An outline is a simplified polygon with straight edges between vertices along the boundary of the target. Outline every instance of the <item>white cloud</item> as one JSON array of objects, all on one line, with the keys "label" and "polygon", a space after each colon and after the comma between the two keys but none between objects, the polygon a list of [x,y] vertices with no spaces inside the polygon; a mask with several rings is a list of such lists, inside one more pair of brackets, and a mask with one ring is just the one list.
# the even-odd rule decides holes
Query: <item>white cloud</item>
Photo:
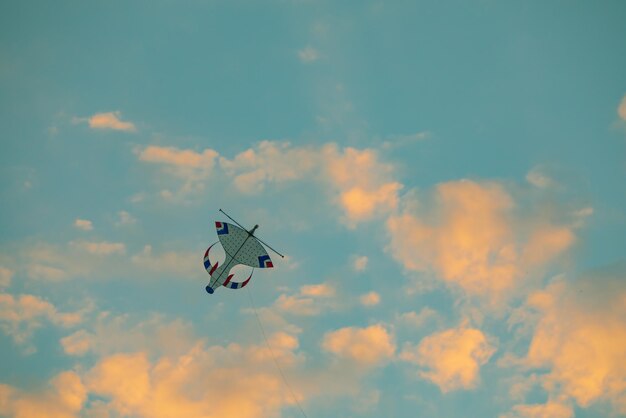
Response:
[{"label": "white cloud", "polygon": [[526,178],[529,183],[536,187],[543,189],[547,188],[552,187],[556,184],[554,180],[543,171],[541,167],[533,167],[527,174]]},{"label": "white cloud", "polygon": [[98,242],[86,241],[81,240],[79,241],[71,241],[70,245],[78,250],[87,252],[94,255],[101,256],[105,256],[115,254],[125,254],[126,250],[126,247],[124,243],[118,243],[103,241]]},{"label": "white cloud", "polygon": [[318,60],[320,57],[319,52],[314,48],[309,46],[305,48],[298,51],[298,56],[301,62],[306,63],[311,63]]},{"label": "white cloud", "polygon": [[78,218],[74,221],[74,226],[79,229],[86,231],[90,231],[93,230],[93,226],[92,221]]},{"label": "white cloud", "polygon": [[118,212],[118,221],[116,221],[116,225],[119,226],[132,225],[136,223],[137,219],[130,214],[129,212],[123,210]]}]

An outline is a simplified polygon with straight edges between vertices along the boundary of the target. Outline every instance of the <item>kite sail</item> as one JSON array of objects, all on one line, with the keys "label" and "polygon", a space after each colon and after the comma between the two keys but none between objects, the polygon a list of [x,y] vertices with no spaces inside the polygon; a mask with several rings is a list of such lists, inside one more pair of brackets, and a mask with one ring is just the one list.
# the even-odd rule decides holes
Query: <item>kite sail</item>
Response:
[{"label": "kite sail", "polygon": [[[248,231],[239,225],[223,222],[216,221],[215,223],[218,239],[225,252],[225,259],[221,265],[217,262],[213,263],[210,258],[210,253],[211,249],[217,242],[208,247],[204,255],[204,266],[211,277],[210,283],[206,287],[206,291],[212,295],[217,287],[222,286],[232,289],[239,289],[245,287],[249,282],[252,276],[253,270],[245,280],[240,282],[233,280],[234,274],[230,273],[233,267],[237,265],[243,265],[255,268],[273,268],[273,263],[271,259],[263,245],[261,240],[254,236],[254,232],[258,227],[258,225]],[[282,255],[268,246],[273,251],[282,257]],[[232,219],[220,209],[220,211],[232,220]]]}]

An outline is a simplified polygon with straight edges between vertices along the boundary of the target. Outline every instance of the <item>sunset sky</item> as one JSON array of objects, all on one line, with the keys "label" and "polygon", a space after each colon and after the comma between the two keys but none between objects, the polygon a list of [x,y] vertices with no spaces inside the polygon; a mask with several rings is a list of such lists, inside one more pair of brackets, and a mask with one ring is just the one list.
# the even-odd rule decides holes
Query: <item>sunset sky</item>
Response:
[{"label": "sunset sky", "polygon": [[[0,417],[276,418],[319,417],[446,417],[553,418],[626,416],[626,1],[520,1],[145,0],[96,2],[6,0],[0,6]],[[220,208],[248,227],[258,224],[257,235],[287,256],[283,259],[270,252],[275,269],[256,270],[247,288],[205,293],[204,251],[217,240],[214,221],[227,221]],[[235,271],[240,281],[251,271],[240,266]]]}]

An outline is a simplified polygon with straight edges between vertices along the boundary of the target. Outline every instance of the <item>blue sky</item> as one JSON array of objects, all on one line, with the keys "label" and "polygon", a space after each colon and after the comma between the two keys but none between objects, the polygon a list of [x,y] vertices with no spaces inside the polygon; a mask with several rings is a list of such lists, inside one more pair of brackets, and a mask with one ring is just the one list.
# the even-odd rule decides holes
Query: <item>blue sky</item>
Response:
[{"label": "blue sky", "polygon": [[[168,1],[99,3],[8,1],[0,5],[0,232],[0,413],[1,417],[302,417],[289,388],[308,416],[399,417],[614,417],[626,413],[626,257],[626,197],[623,186],[626,166],[626,57],[624,50],[626,7],[622,2],[460,2],[388,1]],[[257,270],[246,289],[204,292],[209,277],[201,265],[205,249],[218,239],[212,222],[223,219],[221,207],[245,225],[260,224],[258,235],[288,256],[284,260],[274,256],[275,270]],[[284,385],[257,324],[250,295],[289,386]]]}]

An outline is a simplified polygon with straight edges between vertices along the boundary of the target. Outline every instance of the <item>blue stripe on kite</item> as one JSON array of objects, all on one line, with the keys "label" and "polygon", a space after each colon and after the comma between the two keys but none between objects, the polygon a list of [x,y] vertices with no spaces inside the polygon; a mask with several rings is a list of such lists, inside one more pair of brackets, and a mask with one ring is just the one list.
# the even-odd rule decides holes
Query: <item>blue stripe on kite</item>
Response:
[{"label": "blue stripe on kite", "polygon": [[228,234],[228,224],[226,223],[222,223],[223,227],[221,229],[217,229],[217,234],[219,235]]},{"label": "blue stripe on kite", "polygon": [[269,261],[270,259],[269,255],[263,255],[258,257],[259,263],[260,268],[262,268],[266,267],[266,261]]}]

